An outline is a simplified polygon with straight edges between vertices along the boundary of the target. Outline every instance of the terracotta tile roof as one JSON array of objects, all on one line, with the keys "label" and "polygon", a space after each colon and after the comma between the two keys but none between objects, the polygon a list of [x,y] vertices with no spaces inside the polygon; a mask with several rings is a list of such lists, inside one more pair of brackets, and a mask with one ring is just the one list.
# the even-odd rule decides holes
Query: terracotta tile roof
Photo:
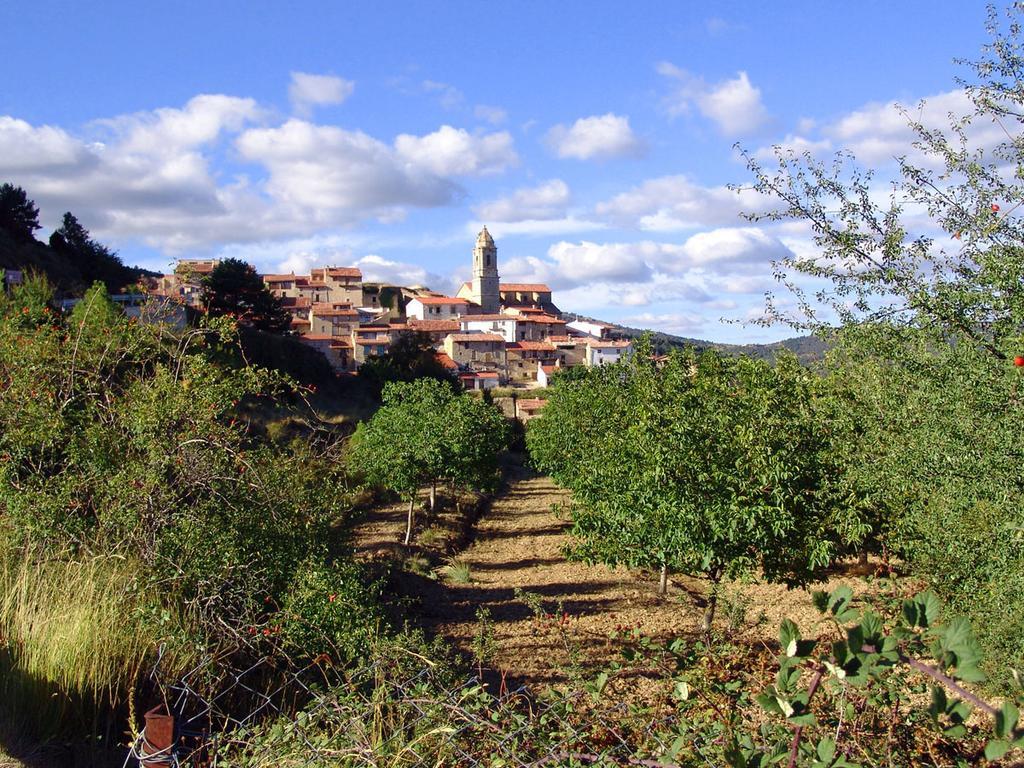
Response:
[{"label": "terracotta tile roof", "polygon": [[281,282],[289,282],[302,279],[302,275],[298,277],[293,274],[265,274],[261,276],[264,281],[268,283]]},{"label": "terracotta tile roof", "polygon": [[505,283],[499,285],[499,292],[503,293],[508,292],[551,293],[551,288],[544,284],[514,283]]},{"label": "terracotta tile roof", "polygon": [[492,371],[472,371],[459,374],[460,379],[494,379],[499,378],[499,373]]},{"label": "terracotta tile roof", "polygon": [[331,348],[336,349],[352,349],[352,344],[348,340],[341,338],[343,339],[336,339],[330,344]]},{"label": "terracotta tile roof", "polygon": [[353,309],[347,309],[319,308],[313,307],[312,314],[316,317],[320,317],[324,318],[331,317],[344,317],[357,318],[359,313]]},{"label": "terracotta tile roof", "polygon": [[456,332],[460,330],[460,325],[458,320],[419,320],[414,318],[408,321],[408,329],[416,331],[433,332]]},{"label": "terracotta tile roof", "polygon": [[175,268],[175,272],[193,272],[199,274],[207,274],[211,272],[216,265],[214,261],[197,261],[181,260]]},{"label": "terracotta tile roof", "polygon": [[478,333],[459,334],[453,333],[446,337],[454,342],[463,343],[486,342],[492,343],[495,342],[504,343],[505,339],[500,335],[496,334]]},{"label": "terracotta tile roof", "polygon": [[547,400],[536,398],[532,398],[528,399],[518,399],[517,406],[519,410],[533,411],[542,409],[546,404]]},{"label": "terracotta tile roof", "polygon": [[435,355],[439,363],[445,368],[449,370],[457,370],[458,366],[452,358],[446,352],[436,352]]},{"label": "terracotta tile roof", "polygon": [[521,318],[519,322],[526,323],[549,324],[558,324],[565,325],[566,321],[547,314],[541,315],[533,315]]},{"label": "terracotta tile roof", "polygon": [[314,334],[309,333],[305,334],[302,334],[300,338],[306,341],[328,341],[333,339],[334,337],[330,335],[324,334]]},{"label": "terracotta tile roof", "polygon": [[458,304],[467,305],[469,304],[468,300],[441,296],[421,296],[413,299],[410,301],[418,301],[425,305],[449,305]]},{"label": "terracotta tile roof", "polygon": [[546,374],[550,375],[560,369],[560,367],[555,365],[541,365],[540,367]]},{"label": "terracotta tile roof", "polygon": [[547,342],[527,341],[520,341],[506,344],[507,351],[546,351],[555,352],[555,346]]},{"label": "terracotta tile roof", "polygon": [[588,346],[598,348],[627,348],[632,342],[619,340],[605,340],[591,339],[586,341]]},{"label": "terracotta tile roof", "polygon": [[356,338],[355,343],[362,346],[386,345],[390,344],[390,338],[386,337],[380,337],[371,339],[361,338]]},{"label": "terracotta tile roof", "polygon": [[292,318],[290,322],[291,326],[296,327],[303,326],[310,327],[310,321],[302,318]]},{"label": "terracotta tile roof", "polygon": [[333,277],[362,278],[361,270],[353,267],[324,267],[311,270],[311,275],[325,280],[325,274]]}]

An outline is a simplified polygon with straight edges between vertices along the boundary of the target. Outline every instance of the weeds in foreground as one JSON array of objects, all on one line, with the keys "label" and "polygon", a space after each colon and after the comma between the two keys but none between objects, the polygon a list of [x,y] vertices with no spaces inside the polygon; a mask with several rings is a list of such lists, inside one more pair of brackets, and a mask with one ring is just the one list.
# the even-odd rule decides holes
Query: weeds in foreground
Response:
[{"label": "weeds in foreground", "polygon": [[439,574],[449,582],[455,584],[468,584],[473,582],[472,572],[469,564],[463,560],[453,560],[439,569]]}]

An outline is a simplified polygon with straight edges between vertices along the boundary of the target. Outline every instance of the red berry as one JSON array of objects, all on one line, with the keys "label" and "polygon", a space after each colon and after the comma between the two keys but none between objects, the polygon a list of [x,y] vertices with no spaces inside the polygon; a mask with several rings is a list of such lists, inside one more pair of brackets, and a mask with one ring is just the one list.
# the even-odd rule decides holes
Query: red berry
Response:
[{"label": "red berry", "polygon": [[1017,367],[1024,367],[1024,356],[1019,355],[1014,357],[1014,365]]},{"label": "red berry", "polygon": [[265,636],[269,636],[270,634],[270,629],[268,628],[264,628],[263,631],[263,635]]},{"label": "red berry", "polygon": [[1000,210],[1000,206],[997,204],[993,203],[992,205],[991,203],[991,208],[992,212],[997,212]]}]

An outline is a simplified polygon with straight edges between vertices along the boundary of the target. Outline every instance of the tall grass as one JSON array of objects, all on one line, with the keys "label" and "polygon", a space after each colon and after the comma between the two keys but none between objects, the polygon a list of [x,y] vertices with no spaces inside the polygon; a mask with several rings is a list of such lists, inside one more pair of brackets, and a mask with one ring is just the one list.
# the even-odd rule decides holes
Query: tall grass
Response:
[{"label": "tall grass", "polygon": [[128,702],[138,679],[153,656],[158,640],[158,623],[146,617],[140,585],[140,567],[137,561],[116,556],[69,559],[42,556],[39,552],[12,550],[0,552],[0,713],[7,730],[58,735],[70,726],[80,734],[83,726],[95,736],[112,713]]}]

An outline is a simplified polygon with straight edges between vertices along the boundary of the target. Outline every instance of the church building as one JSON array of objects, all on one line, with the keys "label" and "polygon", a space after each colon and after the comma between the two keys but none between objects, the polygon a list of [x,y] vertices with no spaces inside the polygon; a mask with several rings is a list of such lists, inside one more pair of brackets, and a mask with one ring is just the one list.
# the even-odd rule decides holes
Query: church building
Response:
[{"label": "church building", "polygon": [[497,249],[493,239],[485,225],[478,235],[473,253],[472,281],[464,284],[456,297],[467,299],[480,307],[479,312],[483,314],[498,314],[501,308],[500,281],[497,265]]}]

